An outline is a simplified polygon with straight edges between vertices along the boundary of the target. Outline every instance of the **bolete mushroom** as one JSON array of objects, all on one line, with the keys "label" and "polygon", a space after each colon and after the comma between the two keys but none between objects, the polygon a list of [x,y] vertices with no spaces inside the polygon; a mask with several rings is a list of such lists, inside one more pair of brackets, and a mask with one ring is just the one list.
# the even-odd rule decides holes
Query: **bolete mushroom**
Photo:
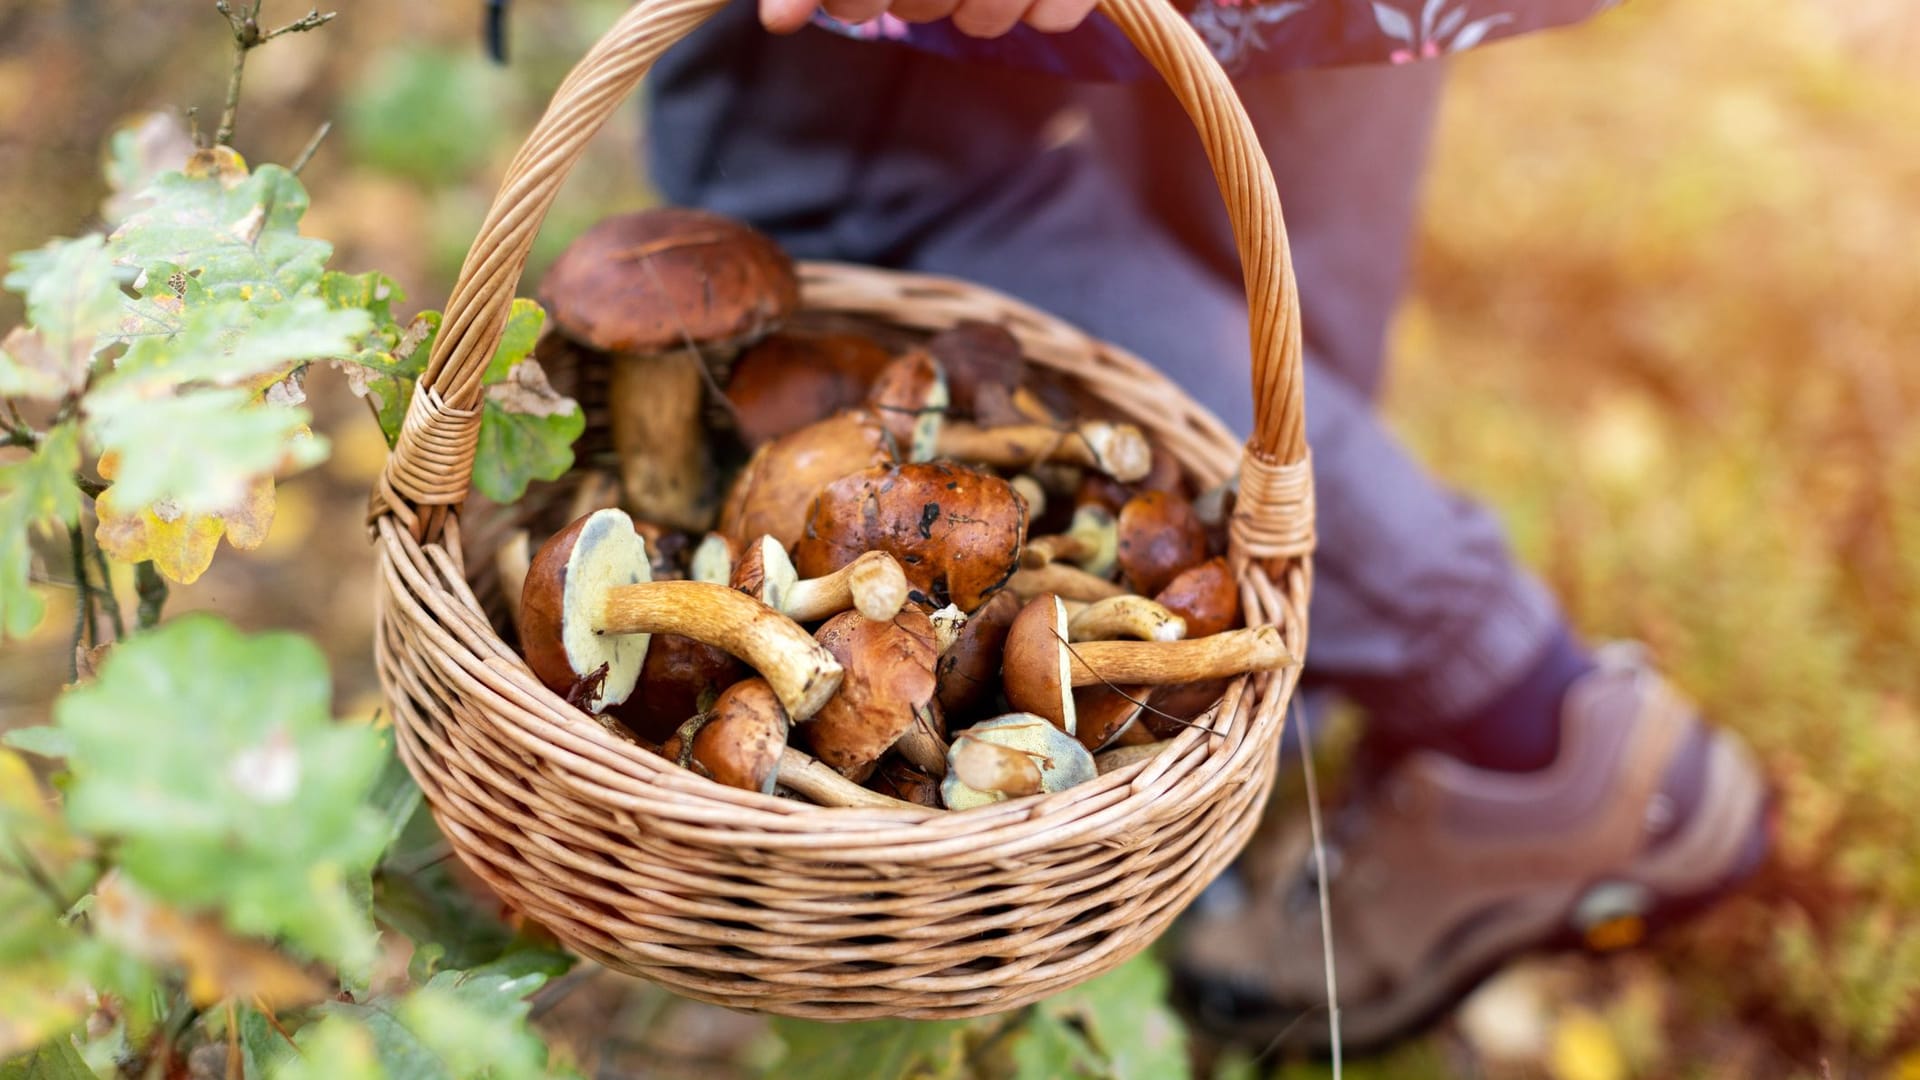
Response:
[{"label": "bolete mushroom", "polygon": [[1112,513],[1095,501],[1077,506],[1070,526],[1064,533],[1037,537],[1030,541],[1023,552],[1022,563],[1026,568],[1039,568],[1057,560],[1069,561],[1101,579],[1110,577],[1116,565],[1118,545],[1117,525]]},{"label": "bolete mushroom", "polygon": [[1173,578],[1155,597],[1156,602],[1185,621],[1188,636],[1197,637],[1212,635],[1237,627],[1241,621],[1239,586],[1225,557],[1216,557],[1187,568]]},{"label": "bolete mushroom", "polygon": [[731,576],[730,584],[798,622],[819,621],[853,608],[867,619],[885,622],[894,619],[906,603],[911,586],[896,559],[881,551],[864,552],[850,563],[821,577],[801,580],[786,551],[774,537],[764,535],[746,547]]},{"label": "bolete mushroom", "polygon": [[1026,530],[1025,506],[1005,481],[991,474],[949,461],[871,467],[842,477],[821,489],[809,512],[803,536],[793,550],[793,562],[802,575],[817,578],[849,564],[867,551],[885,551],[898,561],[914,591],[909,598],[930,608],[951,603],[970,613],[1004,585],[1017,566]]},{"label": "bolete mushroom", "polygon": [[849,333],[804,333],[780,331],[743,352],[733,366],[726,390],[738,436],[749,450],[865,401],[871,383],[892,358],[886,347],[867,337]]},{"label": "bolete mushroom", "polygon": [[838,692],[801,727],[803,736],[821,762],[855,782],[868,778],[889,749],[897,749],[904,758],[930,775],[943,775],[946,767],[944,728],[935,700],[937,688],[934,631],[928,615],[909,607],[891,621],[875,621],[849,611],[830,619],[814,636],[846,672]]},{"label": "bolete mushroom", "polygon": [[940,797],[940,781],[899,758],[888,756],[868,782],[872,790],[903,801],[936,809],[943,807]]},{"label": "bolete mushroom", "polygon": [[714,471],[702,420],[704,390],[743,346],[763,337],[798,308],[799,291],[792,261],[771,239],[744,224],[706,211],[670,208],[610,217],[587,230],[561,255],[541,285],[541,298],[560,332],[576,343],[612,355],[608,392],[609,420],[628,508],[642,518],[681,530],[702,531],[710,525],[715,505]]},{"label": "bolete mushroom", "polygon": [[692,717],[663,748],[662,754],[697,773],[726,786],[772,795],[782,785],[819,805],[847,807],[898,808],[912,804],[861,787],[787,744],[790,724],[777,695],[765,680],[751,679],[733,685],[719,697],[710,713]]},{"label": "bolete mushroom", "polygon": [[684,721],[709,707],[715,695],[748,676],[746,666],[722,649],[678,634],[658,633],[651,635],[636,689],[625,701],[611,707],[612,716],[641,737],[657,742],[665,740]]},{"label": "bolete mushroom", "polygon": [[1144,477],[1151,467],[1151,450],[1142,432],[1131,424],[1095,420],[1078,422],[1066,428],[1036,423],[984,427],[965,422],[949,420],[939,425],[933,444],[933,456],[1007,469],[1024,469],[1043,462],[1062,463],[1096,469],[1123,481]]},{"label": "bolete mushroom", "polygon": [[789,548],[802,538],[812,503],[824,487],[854,472],[894,461],[886,431],[871,412],[852,409],[794,431],[758,448],[736,478],[720,515],[719,531],[742,545],[761,535],[770,535]]},{"label": "bolete mushroom", "polygon": [[1151,596],[1167,586],[1179,573],[1209,558],[1207,530],[1185,498],[1165,492],[1151,491],[1134,496],[1122,508],[1118,516],[1118,563],[1134,593]]},{"label": "bolete mushroom", "polygon": [[947,379],[939,364],[926,352],[914,351],[895,358],[876,377],[867,396],[867,406],[872,409],[893,440],[898,457],[908,461],[930,461],[937,453],[937,442],[949,403]]},{"label": "bolete mushroom", "polygon": [[1069,640],[1075,642],[1129,638],[1146,641],[1176,641],[1188,636],[1188,626],[1182,617],[1160,604],[1142,597],[1128,595],[1103,599],[1084,605],[1069,615]]},{"label": "bolete mushroom", "polygon": [[988,699],[998,684],[1006,637],[1023,604],[1013,593],[1004,590],[995,594],[969,616],[951,645],[942,649],[938,666],[939,687],[938,698],[943,714],[950,724],[971,714]]},{"label": "bolete mushroom", "polygon": [[712,645],[745,662],[769,681],[790,717],[810,717],[837,691],[843,674],[839,664],[794,622],[755,599],[726,586],[707,582],[652,581],[645,545],[625,512],[608,508],[578,520],[547,541],[533,559],[522,598],[522,647],[529,666],[549,688],[564,694],[591,713],[625,701],[631,695],[644,667],[651,633],[672,633]]},{"label": "bolete mushroom", "polygon": [[1092,602],[1113,597],[1128,595],[1127,590],[1120,585],[1067,564],[1049,563],[1038,568],[1018,570],[1008,581],[1008,588],[1026,602],[1046,593],[1055,593],[1067,599],[1082,602]]},{"label": "bolete mushroom", "polygon": [[[1055,793],[1096,778],[1097,770],[1092,756],[1080,743],[1040,716],[1016,712],[974,725],[956,738],[947,775],[942,787],[943,800],[950,810],[963,810],[1037,792]],[[995,749],[1012,751],[1027,759],[1038,773],[1037,791],[1032,773]],[[968,782],[969,778],[989,786],[977,788]],[[977,744],[986,744],[995,750],[982,749]]]},{"label": "bolete mushroom", "polygon": [[1059,597],[1049,594],[1035,599],[1022,610],[1008,633],[1003,664],[1003,679],[1006,696],[1013,707],[1042,716],[1074,735],[1078,726],[1071,689],[1083,686],[1170,685],[1278,669],[1295,662],[1275,629],[1267,626],[1178,641],[1092,641],[1069,644],[1067,612]]}]

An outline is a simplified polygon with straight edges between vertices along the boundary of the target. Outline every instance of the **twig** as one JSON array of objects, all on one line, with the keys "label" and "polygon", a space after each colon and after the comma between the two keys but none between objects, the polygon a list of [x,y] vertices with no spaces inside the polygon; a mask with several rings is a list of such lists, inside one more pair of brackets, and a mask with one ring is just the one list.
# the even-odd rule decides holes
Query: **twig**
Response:
[{"label": "twig", "polygon": [[69,527],[71,557],[76,594],[73,648],[69,656],[70,681],[78,682],[78,652],[84,642],[90,647],[98,644],[97,625],[94,616],[92,592],[86,564],[84,535],[79,524]]},{"label": "twig", "polygon": [[233,999],[229,998],[226,1003],[227,1045],[225,1080],[244,1080],[244,1062],[241,1054],[239,1041],[237,1007]]},{"label": "twig", "polygon": [[1340,1080],[1342,1068],[1340,1025],[1329,896],[1330,886],[1327,873],[1316,778],[1312,757],[1311,736],[1297,693],[1293,702],[1294,721],[1298,726],[1303,768],[1307,790],[1309,818],[1322,927],[1323,953],[1329,1020],[1333,1080]]},{"label": "twig", "polygon": [[93,559],[102,579],[98,594],[102,606],[111,625],[115,642],[124,639],[125,633],[122,614],[112,580],[111,571],[103,549],[96,544],[92,549]]},{"label": "twig", "polygon": [[12,850],[13,859],[17,862],[21,871],[37,890],[41,892],[55,909],[57,915],[64,916],[78,900],[66,897],[52,876],[18,837],[7,837],[8,843]]},{"label": "twig", "polygon": [[217,0],[216,9],[227,18],[234,37],[234,51],[226,97],[219,127],[215,137],[215,145],[230,147],[233,141],[245,64],[250,51],[283,35],[316,29],[335,18],[337,13],[321,13],[315,8],[299,19],[271,31],[262,32],[258,19],[264,0],[254,0],[250,7],[243,1],[237,6],[226,0]]},{"label": "twig", "polygon": [[290,166],[290,172],[297,177],[312,159],[329,133],[332,127],[331,120],[322,123],[312,138]]},{"label": "twig", "polygon": [[145,561],[136,565],[136,591],[138,596],[137,627],[142,630],[151,628],[158,624],[162,610],[168,597],[168,587],[151,561]]}]

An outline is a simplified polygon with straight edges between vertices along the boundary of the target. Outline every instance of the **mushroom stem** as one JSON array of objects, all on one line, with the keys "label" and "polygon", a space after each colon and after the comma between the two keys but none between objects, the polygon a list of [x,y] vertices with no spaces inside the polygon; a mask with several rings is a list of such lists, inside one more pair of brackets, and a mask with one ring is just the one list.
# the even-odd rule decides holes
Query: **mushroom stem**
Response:
[{"label": "mushroom stem", "polygon": [[1102,506],[1090,503],[1077,508],[1067,532],[1060,534],[1036,537],[1029,542],[1022,555],[1022,566],[1031,569],[1038,569],[1056,561],[1072,562],[1096,576],[1105,577],[1111,574],[1115,564],[1117,552],[1117,531],[1113,515]]},{"label": "mushroom stem", "polygon": [[635,517],[676,529],[698,532],[710,526],[714,508],[710,493],[713,474],[700,412],[705,383],[697,355],[681,350],[658,355],[618,354],[613,358],[608,393],[612,430],[625,500]]},{"label": "mushroom stem", "polygon": [[811,717],[835,694],[844,673],[839,663],[796,623],[755,599],[726,586],[709,582],[665,581],[611,587],[606,591],[603,608],[593,624],[596,634],[672,633],[704,642],[743,660],[768,681],[789,716],[796,721]]},{"label": "mushroom stem", "polygon": [[1047,498],[1045,489],[1041,482],[1031,474],[1023,473],[1013,477],[1008,483],[1025,502],[1027,509],[1027,517],[1030,522],[1039,520],[1046,512]]},{"label": "mushroom stem", "polygon": [[1168,745],[1168,741],[1157,741],[1140,744],[1128,745],[1105,751],[1094,756],[1098,773],[1103,776],[1135,764],[1149,760],[1158,754]]},{"label": "mushroom stem", "polygon": [[531,563],[530,537],[526,529],[517,529],[507,537],[496,552],[496,567],[501,595],[507,607],[512,624],[518,630],[522,620],[521,606],[522,594]]},{"label": "mushroom stem", "polygon": [[777,782],[813,802],[825,806],[889,809],[924,809],[913,804],[870,790],[855,783],[813,758],[791,747],[786,747],[781,754]]},{"label": "mushroom stem", "polygon": [[1160,604],[1142,597],[1120,596],[1097,601],[1085,606],[1071,616],[1069,624],[1069,641],[1080,642],[1124,638],[1158,642],[1178,641],[1186,636],[1186,621]]},{"label": "mushroom stem", "polygon": [[1181,641],[1092,641],[1073,644],[1067,653],[1071,684],[1076,687],[1107,684],[1170,685],[1231,676],[1249,672],[1275,670],[1291,665],[1295,661],[1274,627],[1265,626]]},{"label": "mushroom stem", "polygon": [[1009,797],[1018,797],[1041,792],[1043,778],[1040,770],[1030,754],[964,734],[954,743],[951,765],[960,782],[978,790],[999,793]]},{"label": "mushroom stem", "polygon": [[1127,595],[1126,590],[1119,585],[1072,566],[1059,563],[1049,563],[1042,567],[1017,571],[1008,578],[1007,587],[1024,602],[1044,594],[1053,593],[1066,600],[1085,601],[1089,602]]},{"label": "mushroom stem", "polygon": [[796,581],[787,593],[782,606],[788,616],[798,621],[813,621],[829,617],[853,607],[869,620],[886,621],[895,617],[906,603],[911,588],[902,569],[892,556],[880,551],[868,551],[845,566],[821,577]]},{"label": "mushroom stem", "polygon": [[1151,466],[1151,449],[1141,430],[1131,425],[1088,420],[1065,430],[1043,424],[1025,424],[985,427],[950,420],[940,427],[935,451],[938,456],[1004,468],[1024,468],[1046,461],[1093,467],[1125,483],[1145,477]]}]

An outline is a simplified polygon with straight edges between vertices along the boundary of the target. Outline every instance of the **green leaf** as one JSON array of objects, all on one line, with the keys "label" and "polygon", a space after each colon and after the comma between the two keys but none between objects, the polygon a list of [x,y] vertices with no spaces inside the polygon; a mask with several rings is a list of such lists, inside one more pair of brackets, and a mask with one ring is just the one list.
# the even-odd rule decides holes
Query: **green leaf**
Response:
[{"label": "green leaf", "polygon": [[390,1077],[411,1079],[416,1073],[396,1072],[382,1066],[386,1055],[379,1052],[377,1031],[349,1016],[333,1014],[301,1030],[295,1038],[299,1053],[274,1057],[267,1072],[274,1080],[385,1080]]},{"label": "green leaf", "polygon": [[495,503],[506,504],[519,500],[532,480],[557,480],[573,466],[573,444],[585,430],[585,416],[576,403],[569,411],[544,417],[509,410],[490,396],[485,402],[473,475],[474,487]]},{"label": "green leaf", "polygon": [[139,390],[202,382],[225,386],[241,385],[268,373],[283,372],[299,362],[348,354],[373,323],[364,311],[334,309],[318,297],[301,297],[261,311],[240,300],[188,306],[177,322],[159,332],[133,336],[129,350],[116,362],[114,373],[101,382],[101,390]]},{"label": "green leaf", "polygon": [[236,181],[217,175],[164,174],[144,192],[152,204],[135,212],[109,238],[109,250],[118,263],[146,269],[162,262],[180,268],[197,280],[214,299],[246,301],[261,310],[316,288],[332,249],[327,243],[298,235],[298,225],[309,204],[307,193],[290,171],[269,164]]},{"label": "green leaf", "polygon": [[94,1075],[69,1039],[61,1038],[48,1043],[28,1054],[0,1063],[0,1080],[94,1080]]},{"label": "green leaf", "polygon": [[351,275],[335,271],[327,271],[319,282],[319,295],[329,306],[341,310],[362,310],[372,318],[375,332],[385,329],[398,330],[394,325],[392,308],[406,300],[406,293],[395,280],[385,274],[374,272]]},{"label": "green leaf", "polygon": [[113,489],[116,504],[129,509],[171,503],[164,513],[205,514],[224,512],[242,502],[257,477],[302,469],[325,459],[327,441],[306,431],[309,414],[303,407],[255,403],[251,392],[241,389],[207,389],[171,396],[149,397],[126,387],[87,396],[88,434],[103,452],[114,454]]},{"label": "green leaf", "polygon": [[32,262],[32,273],[18,279],[23,283],[30,331],[7,336],[5,359],[0,361],[0,393],[55,398],[78,389],[85,383],[99,339],[116,326],[122,301],[118,272],[99,235],[61,242],[42,250]]},{"label": "green leaf", "polygon": [[507,323],[499,343],[483,376],[482,383],[489,386],[505,382],[511,370],[531,355],[538,342],[546,317],[544,311],[536,301],[518,297],[512,302]]},{"label": "green leaf", "polygon": [[21,637],[32,631],[44,613],[44,604],[29,582],[32,560],[31,535],[34,531],[69,526],[77,522],[81,508],[80,494],[72,479],[79,465],[78,433],[73,423],[64,423],[48,432],[35,452],[25,460],[0,466],[0,637]]},{"label": "green leaf", "polygon": [[1036,1013],[1024,1022],[1011,1042],[1011,1057],[1016,1070],[1015,1080],[1054,1080],[1070,1077],[1103,1077],[1101,1056],[1072,1025],[1046,1014]]},{"label": "green leaf", "polygon": [[53,726],[42,725],[16,729],[6,732],[4,736],[0,736],[0,744],[48,758],[63,759],[72,753],[72,741],[68,734]]},{"label": "green leaf", "polygon": [[1139,956],[1109,974],[1038,1003],[1034,1026],[1042,1039],[1058,1041],[1058,1034],[1044,1031],[1044,1023],[1073,1024],[1086,1033],[1086,1043],[1099,1052],[1102,1063],[1096,1075],[1122,1080],[1172,1080],[1190,1075],[1184,1026],[1166,1004],[1167,980],[1161,967],[1149,956]]},{"label": "green leaf", "polygon": [[156,111],[129,120],[113,132],[109,138],[103,175],[112,193],[103,208],[103,214],[110,222],[118,222],[150,203],[141,196],[154,180],[165,173],[183,169],[195,150],[194,140],[174,112]]},{"label": "green leaf", "polygon": [[[297,1055],[296,1044],[291,1044],[273,1025],[266,1016],[255,1008],[240,1008],[239,1013],[239,1039],[243,1056],[245,1076],[257,1078],[278,1075],[278,1070]],[[309,1035],[309,1040],[319,1036]]]},{"label": "green leaf", "polygon": [[309,640],[285,633],[247,637],[212,616],[193,615],[131,639],[112,651],[94,681],[67,692],[55,703],[56,724],[73,739],[67,818],[83,833],[116,840],[122,868],[153,896],[183,908],[219,907],[232,931],[261,936],[280,936],[352,973],[372,961],[374,932],[364,904],[355,905],[347,883],[377,859],[385,835],[377,813],[365,803],[386,753],[378,733],[364,726],[333,723],[328,716],[329,679],[324,660]]},{"label": "green leaf", "polygon": [[336,360],[354,394],[370,399],[389,447],[396,442],[418,377],[425,369],[441,319],[439,312],[423,312],[405,327],[391,321],[390,306],[403,298],[383,275],[369,274],[352,277],[331,274],[322,282],[321,293],[332,305],[368,311],[376,321],[372,330],[363,338],[358,349]]},{"label": "green leaf", "polygon": [[970,1027],[965,1021],[870,1021],[841,1025],[775,1018],[771,1027],[787,1050],[770,1073],[782,1076],[811,1077],[888,1077],[948,1080],[964,1076],[965,1052],[964,1037]]},{"label": "green leaf", "polygon": [[461,1080],[482,1075],[498,1080],[546,1077],[546,1046],[527,1024],[528,996],[547,980],[540,971],[515,975],[484,970],[469,972],[445,971],[434,975],[425,986],[400,999],[379,998],[363,1004],[331,1003],[324,1007],[326,1015],[361,1023],[372,1036],[378,1057],[389,1075],[426,1080]]}]

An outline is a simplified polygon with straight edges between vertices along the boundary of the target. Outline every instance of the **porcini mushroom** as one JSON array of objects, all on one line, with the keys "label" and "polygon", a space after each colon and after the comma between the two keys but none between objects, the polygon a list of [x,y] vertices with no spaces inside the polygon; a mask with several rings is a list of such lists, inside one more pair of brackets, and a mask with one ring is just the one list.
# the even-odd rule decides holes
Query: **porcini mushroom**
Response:
[{"label": "porcini mushroom", "polygon": [[1155,597],[1156,602],[1185,621],[1188,636],[1197,637],[1212,635],[1237,627],[1242,622],[1238,583],[1226,558],[1216,557],[1188,568],[1172,579]]},{"label": "porcini mushroom", "polygon": [[593,225],[560,256],[541,285],[541,298],[560,332],[577,343],[612,355],[608,391],[609,420],[628,508],[639,517],[677,529],[699,531],[709,527],[715,505],[714,472],[702,419],[705,388],[743,346],[765,335],[798,308],[798,283],[791,260],[770,239],[745,224],[705,211],[669,208],[615,216]]},{"label": "porcini mushroom", "polygon": [[[1032,793],[1032,774],[1000,754],[967,745],[983,743],[1026,757],[1038,769],[1038,792],[1057,792],[1094,779],[1098,774],[1092,755],[1080,744],[1039,715],[1016,713],[975,724],[956,739],[941,796],[949,809],[958,811]],[[991,785],[983,789],[969,785],[958,767],[963,764],[971,778]]]},{"label": "porcini mushroom", "polygon": [[653,741],[664,741],[683,721],[709,707],[715,695],[745,678],[749,672],[739,660],[717,647],[676,634],[658,633],[651,635],[636,689],[625,701],[611,707],[611,714],[634,733]]},{"label": "porcini mushroom", "polygon": [[1131,424],[1102,421],[1083,421],[1066,428],[1034,423],[988,427],[950,420],[940,425],[934,444],[934,456],[1007,469],[1022,469],[1045,461],[1095,468],[1121,481],[1134,480],[1146,475],[1151,466],[1151,450],[1141,430]]},{"label": "porcini mushroom", "polygon": [[937,441],[949,403],[947,380],[939,364],[926,352],[914,351],[893,359],[876,377],[867,396],[867,404],[875,413],[893,440],[899,457],[908,461],[926,461],[936,456]]},{"label": "porcini mushroom", "polygon": [[733,366],[725,391],[742,444],[751,449],[865,401],[870,384],[892,358],[887,348],[867,337],[844,333],[797,333],[791,330],[778,332],[743,352]]},{"label": "porcini mushroom", "polygon": [[1034,538],[1023,551],[1022,564],[1028,568],[1039,568],[1057,560],[1069,561],[1101,579],[1110,577],[1116,565],[1118,542],[1117,526],[1113,514],[1098,503],[1086,503],[1077,507],[1067,532]]},{"label": "porcini mushroom", "polygon": [[821,489],[810,510],[802,538],[793,548],[793,562],[803,576],[820,577],[848,564],[867,551],[884,551],[898,561],[914,591],[911,600],[931,607],[952,603],[969,613],[1004,585],[1016,566],[1026,530],[1025,506],[1004,479],[948,461],[873,467],[843,477]]},{"label": "porcini mushroom", "polygon": [[969,715],[987,699],[997,685],[1007,633],[1022,608],[1019,598],[1007,590],[995,594],[970,615],[951,645],[942,649],[937,669],[939,685],[938,698],[943,714],[951,724]]},{"label": "porcini mushroom", "polygon": [[802,735],[821,762],[855,782],[868,778],[888,749],[897,749],[910,763],[934,776],[943,775],[946,767],[944,728],[935,700],[937,688],[934,631],[927,615],[910,607],[890,621],[874,621],[848,611],[828,621],[814,636],[846,672],[838,692],[802,726]]},{"label": "porcini mushroom", "polygon": [[1026,601],[1047,593],[1054,593],[1073,601],[1090,602],[1129,594],[1122,586],[1069,565],[1058,563],[1050,563],[1038,568],[1018,570],[1008,581],[1008,589]]},{"label": "porcini mushroom", "polygon": [[827,485],[859,470],[892,462],[887,431],[870,412],[852,409],[785,435],[759,448],[736,477],[720,516],[718,530],[742,545],[763,534],[770,535],[790,549],[802,537],[815,496]]},{"label": "porcini mushroom", "polygon": [[1178,641],[1093,641],[1069,644],[1067,613],[1059,597],[1049,594],[1035,599],[1022,610],[1008,633],[1003,664],[1003,683],[1008,700],[1015,708],[1043,716],[1071,735],[1078,731],[1071,688],[1095,685],[1123,686],[1179,684],[1285,667],[1294,661],[1274,628],[1267,626]]},{"label": "porcini mushroom", "polygon": [[790,717],[810,717],[837,691],[843,674],[838,663],[793,621],[746,595],[718,583],[651,580],[646,547],[625,512],[608,508],[578,520],[544,543],[531,564],[522,599],[522,647],[529,666],[549,688],[569,696],[591,713],[628,699],[643,670],[651,633],[672,633],[710,644],[744,661],[770,683]]},{"label": "porcini mushroom", "polygon": [[1184,619],[1161,604],[1136,596],[1130,595],[1103,599],[1086,605],[1069,616],[1069,640],[1075,642],[1129,638],[1146,641],[1176,641],[1187,636],[1188,628]]},{"label": "porcini mushroom", "polygon": [[662,750],[665,755],[693,771],[726,786],[772,795],[781,785],[822,806],[896,808],[911,804],[859,786],[787,744],[790,724],[776,694],[765,680],[751,679],[736,684],[720,695],[711,712],[690,719]]},{"label": "porcini mushroom", "polygon": [[1205,527],[1184,497],[1154,490],[1134,496],[1122,508],[1118,516],[1118,563],[1133,591],[1141,595],[1153,595],[1170,583],[1180,572],[1209,558],[1208,538]]},{"label": "porcini mushroom", "polygon": [[731,585],[799,622],[813,622],[855,607],[863,617],[881,622],[892,620],[906,603],[911,586],[895,558],[880,551],[865,552],[850,563],[821,577],[801,580],[785,549],[772,536],[763,536],[747,546],[730,579]]}]

